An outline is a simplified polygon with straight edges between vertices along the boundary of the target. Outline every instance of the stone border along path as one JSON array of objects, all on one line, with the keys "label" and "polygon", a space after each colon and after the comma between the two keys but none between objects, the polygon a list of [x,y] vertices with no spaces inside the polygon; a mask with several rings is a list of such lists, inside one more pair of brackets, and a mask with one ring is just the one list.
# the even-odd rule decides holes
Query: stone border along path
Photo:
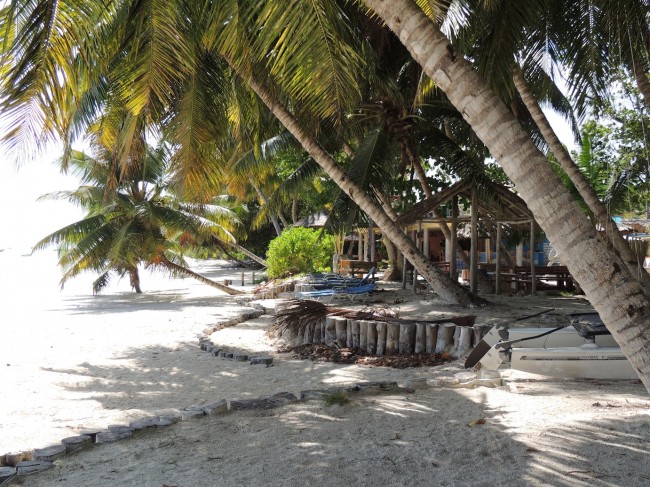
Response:
[{"label": "stone border along path", "polygon": [[[248,399],[224,399],[208,404],[190,406],[182,410],[172,409],[163,410],[159,414],[130,422],[129,425],[109,425],[105,430],[81,430],[79,435],[62,439],[60,444],[30,451],[8,453],[0,457],[0,487],[8,486],[15,478],[38,473],[52,468],[56,460],[66,455],[75,453],[96,445],[115,442],[132,437],[135,433],[146,429],[166,427],[181,421],[240,410],[261,410],[274,408],[306,400],[314,400],[321,401],[334,394],[365,393],[372,393],[376,394],[393,391],[408,391],[430,387],[471,388],[480,386],[495,387],[503,385],[499,372],[491,371],[459,372],[452,376],[430,379],[422,378],[414,379],[405,387],[399,386],[396,381],[361,382],[349,385],[316,390],[303,390],[298,395],[287,392],[280,392],[270,396]],[[259,304],[246,302],[246,305],[256,307],[258,311],[225,321],[203,331],[204,335],[199,338],[199,344],[202,349],[214,355],[241,361],[250,360],[251,364],[263,364],[269,367],[274,359],[270,357],[254,357],[223,351],[212,345],[208,345],[208,335],[223,328],[235,325],[266,314],[268,310]]]}]

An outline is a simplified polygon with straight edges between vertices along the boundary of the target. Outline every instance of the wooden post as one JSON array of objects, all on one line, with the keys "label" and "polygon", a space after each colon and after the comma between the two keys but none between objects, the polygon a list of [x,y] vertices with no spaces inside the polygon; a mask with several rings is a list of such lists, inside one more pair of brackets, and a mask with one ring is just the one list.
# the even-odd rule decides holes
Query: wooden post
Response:
[{"label": "wooden post", "polygon": [[335,317],[336,341],[337,345],[341,348],[346,347],[347,337],[347,319],[343,317]]},{"label": "wooden post", "polygon": [[425,353],[426,349],[426,324],[422,323],[415,323],[415,347],[414,352],[417,354]]},{"label": "wooden post", "polygon": [[376,355],[384,355],[386,351],[386,346],[387,324],[384,322],[377,322],[377,338]]},{"label": "wooden post", "polygon": [[476,294],[478,289],[478,275],[477,277],[478,269],[478,207],[476,190],[472,189],[471,206],[471,241],[470,264],[470,293]]},{"label": "wooden post", "polygon": [[461,326],[457,326],[454,336],[454,356],[461,357],[467,354],[472,348],[473,329],[470,327]]},{"label": "wooden post", "polygon": [[417,281],[418,273],[416,269],[414,267],[413,270],[413,277],[412,282],[413,294],[417,294]]},{"label": "wooden post", "polygon": [[304,327],[303,342],[303,344],[311,344],[315,342],[314,339],[314,333],[315,323],[311,323]]},{"label": "wooden post", "polygon": [[498,221],[496,232],[496,255],[495,278],[495,294],[498,295],[500,294],[501,284],[501,252],[502,230],[502,224]]},{"label": "wooden post", "polygon": [[350,324],[352,332],[352,348],[357,349],[360,347],[360,329],[359,320],[350,320]]},{"label": "wooden post", "polygon": [[359,323],[360,334],[359,345],[359,349],[363,351],[367,351],[367,339],[368,321],[364,320],[360,320]]},{"label": "wooden post", "polygon": [[399,323],[392,323],[388,322],[387,325],[386,351],[386,355],[391,355],[397,353],[398,349],[399,337],[400,331],[400,327]]},{"label": "wooden post", "polygon": [[367,352],[370,354],[376,354],[377,344],[377,323],[373,321],[366,321],[367,325]]},{"label": "wooden post", "polygon": [[[413,290],[413,294],[417,294],[417,279],[418,273],[414,265],[413,269],[412,282]],[[415,234],[415,238],[414,238],[416,245],[417,248],[420,249],[420,230],[416,231]],[[420,220],[418,227],[420,229],[422,224]]]},{"label": "wooden post", "polygon": [[328,345],[332,345],[336,340],[336,317],[327,317],[326,320],[325,326],[324,343]]},{"label": "wooden post", "polygon": [[450,244],[451,248],[450,270],[450,277],[454,282],[458,282],[457,263],[457,224],[456,219],[458,216],[459,211],[458,206],[458,196],[454,196],[452,202],[452,213],[451,236]]},{"label": "wooden post", "polygon": [[437,336],[438,332],[438,324],[426,324],[426,353],[431,353],[429,354],[435,353],[436,349]]},{"label": "wooden post", "polygon": [[535,229],[535,222],[531,220],[530,225],[529,252],[530,257],[531,281],[531,295],[536,295],[536,286],[535,263],[534,255],[535,239],[535,235],[534,237]]},{"label": "wooden post", "polygon": [[255,273],[253,270],[252,275],[252,283],[250,284],[254,285],[255,283]]},{"label": "wooden post", "polygon": [[519,242],[516,247],[516,266],[523,266],[523,242]]},{"label": "wooden post", "polygon": [[346,321],[347,325],[346,326],[346,347],[349,348],[353,348],[353,329],[352,322],[355,320],[349,319],[347,320]]},{"label": "wooden post", "polygon": [[363,260],[363,238],[360,228],[357,233],[358,235],[358,240],[357,259],[359,260]]},{"label": "wooden post", "polygon": [[448,353],[453,349],[454,343],[453,341],[456,325],[452,323],[440,323],[438,329],[437,342],[435,351],[437,354]]},{"label": "wooden post", "polygon": [[423,252],[426,258],[430,260],[430,251],[429,232],[429,228],[424,228],[423,231]]},{"label": "wooden post", "polygon": [[376,258],[375,257],[376,248],[375,241],[374,222],[373,224],[372,219],[369,223],[368,233],[369,257],[369,262],[375,262]]},{"label": "wooden post", "polygon": [[399,354],[408,354],[414,352],[415,344],[415,324],[407,323],[400,324],[399,341]]},{"label": "wooden post", "polygon": [[402,289],[406,289],[407,275],[407,271],[408,261],[405,255],[403,257],[403,266],[402,285]]}]

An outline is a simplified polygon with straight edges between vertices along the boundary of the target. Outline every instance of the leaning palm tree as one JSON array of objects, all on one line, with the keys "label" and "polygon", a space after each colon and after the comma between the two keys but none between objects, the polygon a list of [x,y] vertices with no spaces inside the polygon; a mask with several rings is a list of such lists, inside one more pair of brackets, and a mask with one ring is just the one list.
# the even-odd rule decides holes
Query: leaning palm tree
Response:
[{"label": "leaning palm tree", "polygon": [[[66,199],[82,206],[88,212],[83,219],[58,230],[40,240],[34,247],[35,251],[54,245],[58,247],[60,264],[64,271],[61,284],[86,271],[96,272],[99,276],[93,283],[93,293],[99,292],[107,286],[115,275],[122,277],[128,274],[132,289],[141,294],[139,266],[167,271],[172,275],[186,275],[232,295],[243,292],[215,282],[190,270],[183,258],[178,236],[187,234],[202,237],[210,234],[227,241],[233,240],[231,232],[234,222],[233,213],[222,207],[180,203],[169,191],[168,181],[169,149],[163,143],[157,149],[148,148],[141,164],[133,165],[128,175],[116,174],[110,159],[89,157],[82,153],[73,152],[68,160],[71,170],[81,177],[83,185],[76,190],[48,194],[46,198]],[[108,185],[109,180],[118,180],[117,186],[109,190]],[[100,151],[100,155],[109,156],[108,151]]]},{"label": "leaning palm tree", "polygon": [[432,21],[410,0],[365,0],[365,4],[384,20],[402,41],[425,71],[442,89],[483,141],[511,179],[556,250],[566,258],[569,269],[579,283],[646,387],[650,392],[650,301],[639,282],[631,273],[621,258],[608,246],[552,171],[545,158],[522,129],[513,115],[467,61],[451,47],[449,41]]}]

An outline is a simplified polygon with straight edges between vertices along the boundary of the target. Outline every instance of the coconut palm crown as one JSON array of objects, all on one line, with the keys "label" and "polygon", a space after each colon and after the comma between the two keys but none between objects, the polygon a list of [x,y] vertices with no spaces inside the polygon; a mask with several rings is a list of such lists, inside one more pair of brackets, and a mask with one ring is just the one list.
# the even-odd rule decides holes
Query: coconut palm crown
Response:
[{"label": "coconut palm crown", "polygon": [[[64,199],[79,205],[87,211],[84,218],[46,236],[35,245],[34,251],[54,245],[58,247],[60,264],[64,271],[61,284],[85,271],[97,272],[99,276],[93,283],[93,292],[98,293],[107,286],[115,275],[122,277],[128,274],[132,288],[141,293],[138,265],[163,270],[173,275],[188,275],[230,294],[236,294],[240,292],[209,280],[189,270],[184,260],[178,237],[188,235],[199,239],[210,234],[227,241],[234,241],[232,232],[237,222],[233,212],[219,205],[193,204],[179,202],[168,183],[170,151],[165,143],[155,148],[147,147],[142,162],[129,164],[128,171],[118,171],[111,162],[109,150],[96,150],[96,159],[75,150],[68,161],[71,170],[80,177],[82,184],[77,190],[47,194],[43,198]],[[117,181],[115,188],[109,188],[109,181]]]}]

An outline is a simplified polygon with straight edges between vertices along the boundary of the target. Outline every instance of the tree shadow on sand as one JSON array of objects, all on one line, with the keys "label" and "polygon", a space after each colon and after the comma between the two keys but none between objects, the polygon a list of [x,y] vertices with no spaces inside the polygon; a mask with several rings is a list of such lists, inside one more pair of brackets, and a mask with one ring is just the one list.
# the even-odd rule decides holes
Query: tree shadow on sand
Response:
[{"label": "tree shadow on sand", "polygon": [[[650,441],[649,402],[642,386],[634,383],[532,381],[499,390],[407,389],[375,395],[350,393],[350,404],[332,408],[313,400],[269,410],[240,411],[183,422],[161,431],[142,433],[116,444],[102,446],[102,465],[96,466],[113,485],[339,485],[536,486],[644,486],[650,484]],[[201,391],[202,402],[259,397],[283,391],[329,387],[335,377],[350,382],[376,378],[378,372],[390,379],[403,372],[292,360],[282,361],[269,368],[214,357],[189,344],[174,348],[152,347],[128,350],[122,357],[133,366],[116,367],[85,364],[70,372],[91,379],[62,386],[102,405],[107,409],[137,409],[147,413],[168,407],[187,408],[189,392]],[[62,465],[66,485],[82,485],[87,472]],[[558,409],[559,404],[573,401],[589,410]],[[537,423],[533,427],[525,424],[526,418]],[[213,479],[209,484],[198,473]]]}]

